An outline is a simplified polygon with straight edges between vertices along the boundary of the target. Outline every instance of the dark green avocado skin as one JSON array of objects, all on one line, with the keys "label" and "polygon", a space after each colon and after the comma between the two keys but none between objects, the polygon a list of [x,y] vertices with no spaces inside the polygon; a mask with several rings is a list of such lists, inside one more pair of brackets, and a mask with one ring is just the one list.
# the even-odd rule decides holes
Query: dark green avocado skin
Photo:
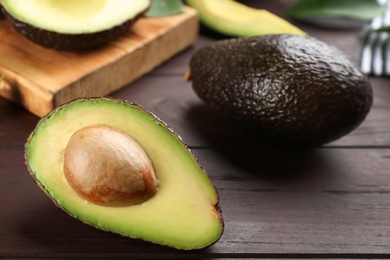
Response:
[{"label": "dark green avocado skin", "polygon": [[46,48],[67,51],[82,51],[94,49],[101,47],[113,40],[124,35],[130,31],[130,27],[140,18],[143,17],[147,10],[130,19],[124,23],[107,30],[90,33],[80,34],[65,34],[42,29],[16,19],[3,8],[1,10],[11,23],[15,29],[26,38],[35,43]]},{"label": "dark green avocado skin", "polygon": [[330,45],[310,36],[298,36],[284,34],[280,35],[270,35],[222,40],[202,48],[195,53],[190,62],[191,79],[193,88],[196,93],[207,105],[244,126],[258,139],[276,145],[300,147],[319,146],[337,139],[349,133],[361,124],[368,114],[373,102],[372,88],[368,79],[341,51]]},{"label": "dark green avocado skin", "polygon": [[4,18],[4,15],[2,9],[3,9],[1,3],[0,4],[0,19]]}]

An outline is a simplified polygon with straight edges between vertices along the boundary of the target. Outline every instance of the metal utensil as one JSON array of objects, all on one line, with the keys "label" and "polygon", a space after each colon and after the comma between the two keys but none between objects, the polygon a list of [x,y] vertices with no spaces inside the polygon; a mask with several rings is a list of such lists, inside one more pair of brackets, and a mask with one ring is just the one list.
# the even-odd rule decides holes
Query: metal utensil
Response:
[{"label": "metal utensil", "polygon": [[[383,26],[390,26],[390,8],[388,8],[385,13],[380,16],[373,19],[370,24],[366,26],[363,30],[361,42],[362,45],[361,48],[359,64],[361,69],[363,73],[370,75],[379,76],[390,76],[390,33],[385,32],[381,32],[373,31]],[[379,3],[388,7],[390,7],[390,0],[378,0]]]}]

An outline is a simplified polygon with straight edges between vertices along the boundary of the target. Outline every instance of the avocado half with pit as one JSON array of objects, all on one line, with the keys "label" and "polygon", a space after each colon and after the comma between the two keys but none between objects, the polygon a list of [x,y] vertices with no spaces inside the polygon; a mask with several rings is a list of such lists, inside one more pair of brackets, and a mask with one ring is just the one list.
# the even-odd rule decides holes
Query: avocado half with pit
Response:
[{"label": "avocado half with pit", "polygon": [[16,30],[32,41],[44,47],[65,50],[84,50],[99,47],[112,40],[129,32],[129,28],[132,24],[146,13],[150,5],[150,0],[117,0],[113,1],[105,0],[36,0],[32,1],[18,0],[0,0],[4,14],[9,18]]},{"label": "avocado half with pit", "polygon": [[158,118],[138,105],[111,98],[87,98],[75,100],[60,107],[41,119],[29,137],[25,147],[25,159],[27,167],[33,179],[55,204],[72,216],[96,228],[155,243],[185,250],[204,248],[213,244],[221,237],[224,228],[217,192],[213,184],[192,153],[177,134]]}]

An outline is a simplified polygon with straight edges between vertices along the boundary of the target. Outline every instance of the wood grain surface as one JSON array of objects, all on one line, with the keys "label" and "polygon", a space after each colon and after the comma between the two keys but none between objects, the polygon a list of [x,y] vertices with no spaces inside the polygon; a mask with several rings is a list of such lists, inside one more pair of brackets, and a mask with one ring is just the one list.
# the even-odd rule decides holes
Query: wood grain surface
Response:
[{"label": "wood grain surface", "polygon": [[[193,251],[180,251],[141,241],[126,238],[90,227],[70,217],[63,211],[55,207],[31,179],[24,164],[24,143],[39,119],[22,107],[4,99],[0,99],[0,191],[0,258],[133,259],[150,258],[243,259],[247,258],[346,259],[390,259],[390,78],[370,78],[374,91],[374,105],[367,118],[360,127],[345,137],[317,149],[303,150],[287,150],[255,143],[236,125],[207,108],[192,90],[190,83],[183,80],[191,56],[197,49],[222,37],[202,28],[201,33],[194,45],[125,87],[111,94],[111,96],[138,103],[158,116],[174,129],[190,147],[218,189],[222,211],[225,222],[225,232],[219,241],[209,248]],[[354,29],[341,31],[298,24],[311,34],[344,50],[353,59],[357,58],[359,30]],[[279,6],[288,7],[284,0],[270,1],[244,1],[249,4],[274,10]]]},{"label": "wood grain surface", "polygon": [[183,13],[172,16],[157,18],[141,18],[130,28],[128,34],[96,50],[79,52],[60,51],[47,49],[30,42],[17,32],[6,19],[0,20],[0,75],[4,78],[4,82],[0,84],[0,95],[23,105],[31,112],[39,116],[43,116],[59,105],[78,97],[93,97],[106,95],[126,85],[143,75],[192,44],[198,34],[198,21],[195,11],[187,7]]}]

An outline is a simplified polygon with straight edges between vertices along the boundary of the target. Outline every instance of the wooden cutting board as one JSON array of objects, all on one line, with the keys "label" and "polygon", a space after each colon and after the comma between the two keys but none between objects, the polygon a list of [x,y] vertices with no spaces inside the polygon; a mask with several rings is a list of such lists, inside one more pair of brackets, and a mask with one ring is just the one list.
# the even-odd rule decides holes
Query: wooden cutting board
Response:
[{"label": "wooden cutting board", "polygon": [[3,79],[0,83],[0,95],[21,104],[29,111],[40,117],[44,116],[57,106],[79,97],[91,97],[104,96],[124,86],[150,71],[157,66],[193,43],[198,33],[198,19],[195,11],[186,6],[184,12],[178,15],[155,18],[143,18],[137,21],[130,29],[128,35],[112,42],[103,48],[97,50],[84,52],[69,52],[46,49],[31,42],[15,31],[6,19],[0,17],[0,75]]}]

